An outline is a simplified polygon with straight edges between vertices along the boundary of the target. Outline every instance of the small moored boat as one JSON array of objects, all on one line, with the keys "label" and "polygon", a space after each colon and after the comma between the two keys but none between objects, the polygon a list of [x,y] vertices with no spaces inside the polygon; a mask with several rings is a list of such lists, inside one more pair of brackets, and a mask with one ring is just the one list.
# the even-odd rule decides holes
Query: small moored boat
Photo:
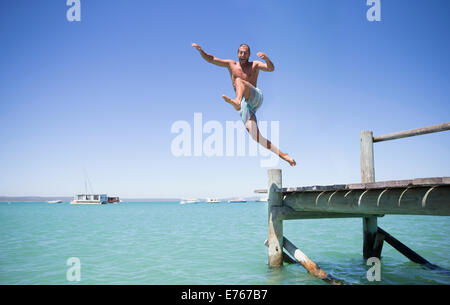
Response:
[{"label": "small moored boat", "polygon": [[207,198],[206,202],[209,203],[217,203],[221,202],[219,199],[215,198]]},{"label": "small moored boat", "polygon": [[230,203],[246,203],[247,201],[245,199],[241,198],[234,198],[230,200],[227,201]]},{"label": "small moored boat", "polygon": [[120,202],[120,201],[119,197],[109,197],[105,194],[79,194],[74,197],[74,199],[69,203],[72,204],[101,204],[116,203]]},{"label": "small moored boat", "polygon": [[201,201],[196,198],[187,198],[189,199],[184,199],[180,201],[180,204],[185,204],[198,203]]},{"label": "small moored boat", "polygon": [[57,203],[61,203],[64,201],[60,200],[54,200],[50,201],[47,201],[47,203],[56,204]]}]

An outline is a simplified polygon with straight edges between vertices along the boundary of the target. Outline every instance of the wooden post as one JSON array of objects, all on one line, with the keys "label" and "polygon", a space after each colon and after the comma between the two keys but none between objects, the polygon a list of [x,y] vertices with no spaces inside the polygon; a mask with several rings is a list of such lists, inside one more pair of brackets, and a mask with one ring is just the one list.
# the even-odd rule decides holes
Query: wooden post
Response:
[{"label": "wooden post", "polygon": [[[361,167],[361,183],[371,183],[375,182],[374,158],[373,145],[373,135],[372,131],[362,131],[360,135],[360,141],[361,157],[360,161]],[[380,257],[382,247],[382,243],[378,243],[375,245],[377,231],[378,229],[377,220],[377,216],[372,216],[368,217],[363,217],[363,256],[365,260],[371,257]]]},{"label": "wooden post", "polygon": [[269,192],[268,201],[268,251],[269,267],[281,267],[283,263],[283,225],[282,220],[278,219],[276,209],[282,206],[282,192],[275,192],[282,188],[282,174],[281,169],[268,169],[268,188]]},{"label": "wooden post", "polygon": [[373,135],[372,131],[362,131],[360,135],[361,162],[361,177],[362,183],[371,183],[375,182],[374,160],[373,143]]}]

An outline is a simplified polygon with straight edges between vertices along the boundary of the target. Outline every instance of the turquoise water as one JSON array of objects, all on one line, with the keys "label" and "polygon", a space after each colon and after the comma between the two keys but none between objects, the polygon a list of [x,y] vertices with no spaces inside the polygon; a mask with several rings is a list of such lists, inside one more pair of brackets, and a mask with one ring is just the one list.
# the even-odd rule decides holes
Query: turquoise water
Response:
[{"label": "turquoise water", "polygon": [[[91,206],[63,204],[3,202],[0,206],[0,284],[220,284],[326,284],[307,273],[301,265],[285,265],[280,269],[269,269],[267,263],[267,250],[263,244],[267,236],[267,203],[254,202],[230,204],[226,203],[181,205],[177,203],[126,203]],[[327,272],[351,284],[450,284],[450,275],[441,272],[431,271],[411,262],[386,243],[383,248],[380,282],[369,282],[366,277],[368,268],[362,258],[362,219],[323,219],[318,220],[292,220],[284,222],[284,235]],[[449,217],[417,216],[386,216],[379,219],[378,225],[434,264],[450,270],[450,221]],[[70,257],[77,257],[81,263],[79,283],[67,281],[66,273],[70,267],[65,264]]]}]

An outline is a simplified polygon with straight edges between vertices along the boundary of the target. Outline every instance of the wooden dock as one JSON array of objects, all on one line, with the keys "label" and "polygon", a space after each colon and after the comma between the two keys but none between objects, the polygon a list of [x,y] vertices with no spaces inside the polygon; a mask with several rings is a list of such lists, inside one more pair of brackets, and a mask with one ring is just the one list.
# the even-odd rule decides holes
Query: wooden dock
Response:
[{"label": "wooden dock", "polygon": [[[273,192],[279,193],[284,197],[281,206],[276,206],[273,210],[281,220],[296,219],[325,218],[338,217],[362,217],[373,216],[380,217],[386,214],[413,215],[427,215],[450,216],[450,204],[449,200],[450,190],[450,177],[443,177],[439,178],[430,178],[407,180],[342,185],[316,186],[274,189]],[[281,171],[273,170],[270,176],[281,175]],[[256,190],[257,193],[267,193],[267,190]]]},{"label": "wooden dock", "polygon": [[[268,193],[268,238],[267,242],[269,267],[279,267],[283,265],[283,260],[300,262],[311,274],[335,284],[339,282],[323,271],[302,252],[283,236],[283,221],[297,219],[330,218],[339,218],[358,217],[362,218],[363,240],[363,259],[374,257],[380,258],[384,240],[413,261],[427,266],[433,269],[438,268],[404,245],[385,231],[378,227],[377,219],[387,214],[404,215],[421,215],[450,216],[450,177],[418,178],[417,179],[375,182],[373,143],[442,131],[450,130],[450,123],[446,123],[427,127],[404,131],[382,136],[374,137],[371,131],[361,131],[361,183],[332,185],[282,188],[282,173],[280,169],[268,169],[268,189],[254,191],[258,193]],[[293,258],[288,257],[283,248],[290,253]]]}]

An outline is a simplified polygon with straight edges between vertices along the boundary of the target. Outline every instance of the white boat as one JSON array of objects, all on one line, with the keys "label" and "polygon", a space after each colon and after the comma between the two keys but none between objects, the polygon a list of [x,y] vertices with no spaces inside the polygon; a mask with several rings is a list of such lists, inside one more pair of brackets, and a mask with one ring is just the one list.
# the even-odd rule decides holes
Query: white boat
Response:
[{"label": "white boat", "polygon": [[[119,197],[109,197],[105,194],[98,194],[94,193],[93,189],[86,171],[84,168],[85,180],[85,192],[87,193],[75,195],[73,199],[70,203],[71,204],[82,204],[91,205],[102,204],[115,203],[119,203],[120,201]],[[88,184],[90,187],[90,192],[88,189]]]},{"label": "white boat", "polygon": [[245,199],[241,198],[234,198],[230,200],[228,200],[228,203],[246,203],[247,201]]},{"label": "white boat", "polygon": [[47,201],[47,203],[55,204],[56,203],[61,203],[64,201],[60,200],[55,200],[51,201]]},{"label": "white boat", "polygon": [[72,204],[101,204],[116,203],[120,202],[120,201],[119,197],[109,197],[105,194],[79,194],[74,197],[74,199],[69,203]]},{"label": "white boat", "polygon": [[180,201],[180,204],[185,204],[198,203],[201,201],[196,198],[187,198],[189,199],[184,199]]},{"label": "white boat", "polygon": [[255,201],[258,202],[268,202],[268,197],[262,197],[257,200]]},{"label": "white boat", "polygon": [[207,198],[206,202],[209,203],[217,203],[221,202],[219,199],[215,198]]}]

